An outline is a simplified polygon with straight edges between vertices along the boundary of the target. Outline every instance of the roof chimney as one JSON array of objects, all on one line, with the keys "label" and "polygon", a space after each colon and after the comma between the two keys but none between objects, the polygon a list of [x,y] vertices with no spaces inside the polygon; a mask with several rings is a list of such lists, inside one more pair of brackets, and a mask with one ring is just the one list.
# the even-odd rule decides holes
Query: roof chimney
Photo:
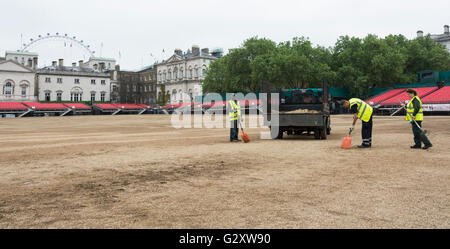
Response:
[{"label": "roof chimney", "polygon": [[73,68],[77,67],[76,66],[76,62],[73,62],[72,65]]},{"label": "roof chimney", "polygon": [[52,66],[55,67],[57,66],[57,61],[52,61]]},{"label": "roof chimney", "polygon": [[449,25],[444,25],[444,34],[449,35],[450,34],[449,31]]},{"label": "roof chimney", "polygon": [[182,50],[178,48],[174,50],[174,53],[179,56],[182,56]]},{"label": "roof chimney", "polygon": [[36,69],[38,65],[38,57],[34,57],[33,60],[33,70],[37,70]]},{"label": "roof chimney", "polygon": [[115,67],[116,72],[117,71],[120,71],[120,65],[118,63]]},{"label": "roof chimney", "polygon": [[83,65],[83,60],[79,60],[79,67],[81,68]]},{"label": "roof chimney", "polygon": [[99,64],[100,66],[100,70],[99,68],[100,72],[103,72],[105,67],[105,63],[104,62],[100,62]]},{"label": "roof chimney", "polygon": [[417,30],[417,37],[423,37],[423,31],[419,30],[418,32]]},{"label": "roof chimney", "polygon": [[202,54],[207,55],[209,55],[209,48],[204,48],[201,50]]},{"label": "roof chimney", "polygon": [[62,67],[64,66],[64,59],[59,59],[59,66]]},{"label": "roof chimney", "polygon": [[194,56],[198,56],[200,53],[200,49],[198,45],[193,45],[192,48],[192,53]]},{"label": "roof chimney", "polygon": [[93,66],[95,71],[96,69],[97,71],[98,66],[99,65],[95,64]]}]

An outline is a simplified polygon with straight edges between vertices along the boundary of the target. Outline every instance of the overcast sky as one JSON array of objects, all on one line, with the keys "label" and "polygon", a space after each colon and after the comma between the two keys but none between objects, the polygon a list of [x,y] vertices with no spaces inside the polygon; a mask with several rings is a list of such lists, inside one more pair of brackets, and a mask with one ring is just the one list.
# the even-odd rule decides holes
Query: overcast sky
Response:
[{"label": "overcast sky", "polygon": [[[98,56],[115,58],[123,69],[134,70],[171,56],[175,48],[181,48],[184,52],[194,44],[204,48],[222,47],[226,53],[231,48],[240,46],[244,40],[252,36],[265,37],[278,42],[289,40],[296,36],[307,36],[313,43],[331,47],[339,36],[346,35],[362,37],[370,33],[383,37],[389,34],[402,34],[409,38],[415,38],[417,29],[423,30],[425,34],[443,33],[443,26],[450,23],[450,0],[409,1],[379,0],[374,1],[344,0],[339,1],[327,0],[302,1],[298,0],[275,0],[271,1],[241,0],[116,0],[0,0],[0,55],[3,56],[5,51],[20,49],[22,33],[24,43],[39,35],[60,33],[75,36],[91,46]],[[35,45],[29,50],[39,53],[40,65],[49,64],[60,57],[65,57],[65,65],[86,57],[86,53],[75,45],[71,48],[59,40]]]}]

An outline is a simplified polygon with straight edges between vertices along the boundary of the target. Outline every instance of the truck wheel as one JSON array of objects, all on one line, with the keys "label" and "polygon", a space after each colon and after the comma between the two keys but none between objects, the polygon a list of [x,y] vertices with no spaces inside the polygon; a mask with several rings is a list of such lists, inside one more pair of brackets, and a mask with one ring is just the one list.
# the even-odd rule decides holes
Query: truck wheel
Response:
[{"label": "truck wheel", "polygon": [[270,129],[271,134],[272,138],[278,139],[282,139],[283,137],[283,132],[280,128],[279,126],[278,129],[277,133],[270,128],[272,127],[269,127]]},{"label": "truck wheel", "polygon": [[321,138],[320,129],[315,129],[314,131],[314,135],[315,139],[320,139]]},{"label": "truck wheel", "polygon": [[320,139],[326,140],[327,138],[327,130],[326,126],[321,129],[320,130]]},{"label": "truck wheel", "polygon": [[329,135],[331,134],[331,130],[330,119],[329,117],[327,120],[327,125],[326,134]]},{"label": "truck wheel", "polygon": [[284,132],[280,130],[278,133],[277,139],[283,139],[283,134]]}]

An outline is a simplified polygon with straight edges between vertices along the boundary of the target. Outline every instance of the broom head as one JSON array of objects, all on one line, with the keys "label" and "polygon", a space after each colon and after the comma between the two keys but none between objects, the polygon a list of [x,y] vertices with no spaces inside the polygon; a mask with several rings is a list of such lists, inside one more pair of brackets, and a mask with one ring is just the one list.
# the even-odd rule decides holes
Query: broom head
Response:
[{"label": "broom head", "polygon": [[348,135],[343,139],[342,143],[341,148],[345,149],[349,149],[351,146],[351,139],[350,135]]},{"label": "broom head", "polygon": [[250,142],[250,138],[249,135],[242,130],[242,136],[241,134],[242,140],[245,142],[243,143],[247,143]]}]

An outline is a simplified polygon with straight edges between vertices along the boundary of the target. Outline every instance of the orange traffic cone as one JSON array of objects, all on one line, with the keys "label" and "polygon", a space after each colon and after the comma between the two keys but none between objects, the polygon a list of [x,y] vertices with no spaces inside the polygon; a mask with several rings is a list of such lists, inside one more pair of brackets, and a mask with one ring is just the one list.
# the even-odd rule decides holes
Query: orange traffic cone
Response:
[{"label": "orange traffic cone", "polygon": [[349,149],[351,146],[351,138],[350,136],[352,131],[350,130],[349,134],[343,139],[342,143],[341,148],[345,149]]},{"label": "orange traffic cone", "polygon": [[342,143],[341,148],[345,149],[349,149],[351,146],[351,139],[350,135],[348,135],[343,139]]}]

